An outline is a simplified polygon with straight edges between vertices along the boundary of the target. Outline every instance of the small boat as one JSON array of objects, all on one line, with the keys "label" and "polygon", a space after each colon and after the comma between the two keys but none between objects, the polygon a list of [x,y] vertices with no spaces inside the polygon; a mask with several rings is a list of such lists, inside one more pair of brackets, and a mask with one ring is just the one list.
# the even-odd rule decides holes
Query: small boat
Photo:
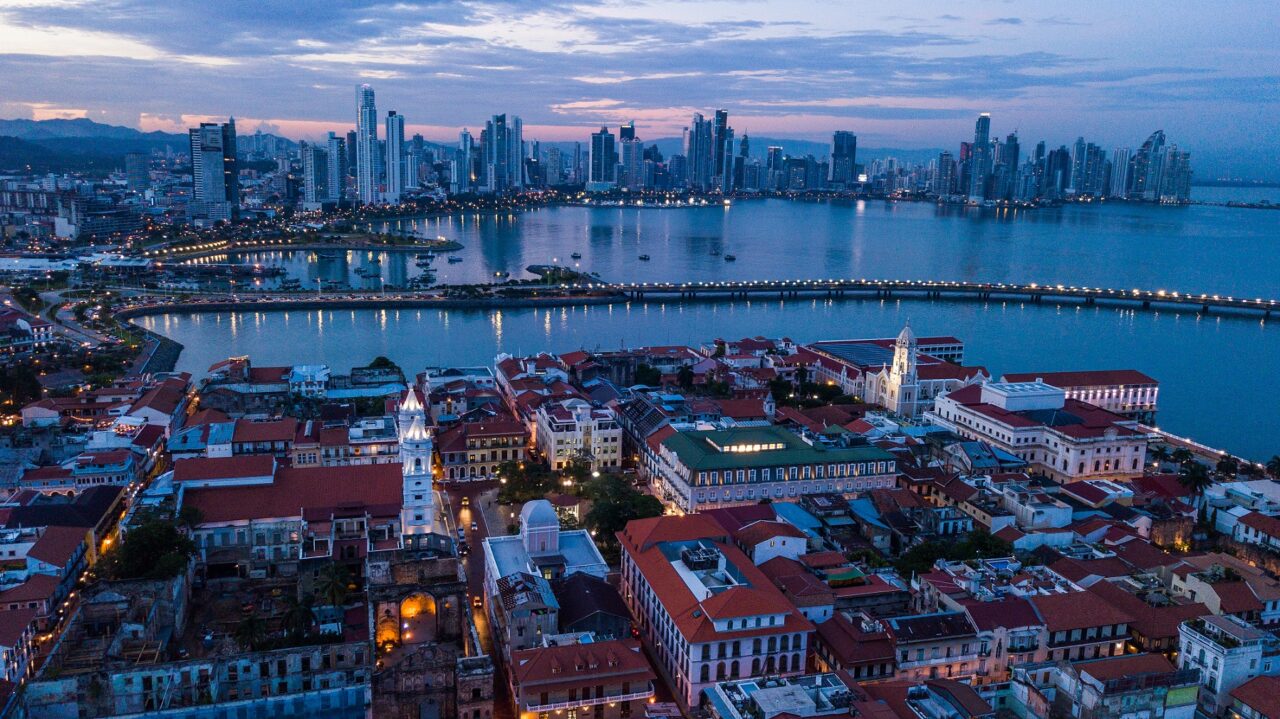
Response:
[{"label": "small boat", "polygon": [[459,263],[463,261],[463,258],[458,256],[450,256],[448,259],[448,263],[453,264]]},{"label": "small boat", "polygon": [[637,258],[641,261],[648,261],[650,260],[650,256],[646,254],[642,254]]},{"label": "small boat", "polygon": [[434,253],[428,252],[426,253],[419,253],[415,255],[415,259],[419,260],[432,261],[435,257]]},{"label": "small boat", "polygon": [[731,254],[724,256],[724,260],[728,262],[735,261],[736,261],[736,256]]},{"label": "small boat", "polygon": [[571,254],[571,258],[574,259],[581,259],[582,255],[578,252],[575,252]]}]

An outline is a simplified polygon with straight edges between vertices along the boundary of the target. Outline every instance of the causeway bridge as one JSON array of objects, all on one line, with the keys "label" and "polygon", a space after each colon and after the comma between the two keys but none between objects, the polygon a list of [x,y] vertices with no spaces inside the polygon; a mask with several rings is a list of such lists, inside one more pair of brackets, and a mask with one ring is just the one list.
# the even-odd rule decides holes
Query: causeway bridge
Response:
[{"label": "causeway bridge", "polygon": [[619,292],[632,299],[661,298],[776,298],[861,296],[878,298],[919,297],[930,299],[963,298],[986,301],[1004,299],[1042,303],[1045,299],[1074,301],[1086,305],[1102,303],[1140,306],[1145,309],[1162,306],[1188,306],[1205,313],[1215,309],[1257,311],[1270,318],[1272,312],[1280,311],[1280,300],[1160,290],[1123,289],[1030,283],[1026,284],[920,280],[833,279],[785,280],[655,283],[621,283],[589,285],[563,285],[564,290],[588,288]]}]

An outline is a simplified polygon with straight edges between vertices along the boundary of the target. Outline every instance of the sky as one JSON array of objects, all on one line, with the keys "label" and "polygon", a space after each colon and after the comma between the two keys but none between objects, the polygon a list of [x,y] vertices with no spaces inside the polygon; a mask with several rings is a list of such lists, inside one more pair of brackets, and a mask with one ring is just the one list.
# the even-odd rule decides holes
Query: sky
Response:
[{"label": "sky", "polygon": [[452,141],[461,127],[479,128],[489,115],[505,111],[523,117],[526,138],[584,141],[592,128],[635,120],[642,140],[678,135],[693,113],[726,108],[738,133],[820,140],[836,129],[853,130],[867,147],[951,147],[972,136],[974,116],[990,111],[994,134],[1017,130],[1023,142],[1069,143],[1081,135],[1105,147],[1138,145],[1153,129],[1164,128],[1172,141],[1202,153],[1276,156],[1280,133],[1280,1],[985,1],[972,2],[784,0],[686,2],[677,0],[312,2],[264,0],[0,0],[0,117],[81,117],[148,130],[180,131],[201,120],[234,115],[242,132],[260,128],[307,140],[354,126],[356,84],[374,85],[381,114],[393,108],[407,117],[408,129],[438,141]]}]

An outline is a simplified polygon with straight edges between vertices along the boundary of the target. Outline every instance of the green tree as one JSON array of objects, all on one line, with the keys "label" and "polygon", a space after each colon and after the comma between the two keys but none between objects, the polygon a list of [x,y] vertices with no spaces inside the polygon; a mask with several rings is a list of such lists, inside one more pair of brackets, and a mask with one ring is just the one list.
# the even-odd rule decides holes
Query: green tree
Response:
[{"label": "green tree", "polygon": [[1149,453],[1150,458],[1155,462],[1159,464],[1162,464],[1170,459],[1170,452],[1167,446],[1159,444],[1150,448]]},{"label": "green tree", "polygon": [[1194,459],[1193,453],[1188,449],[1184,447],[1179,447],[1171,452],[1170,457],[1171,460],[1181,465],[1190,462]]},{"label": "green tree", "polygon": [[545,464],[531,460],[523,462],[511,461],[503,463],[498,467],[497,476],[501,478],[498,500],[499,504],[522,504],[533,499],[542,498],[556,490],[557,486],[554,476]]},{"label": "green tree", "polygon": [[677,371],[677,382],[683,390],[688,391],[693,388],[694,380],[694,373],[691,365],[684,365]]},{"label": "green tree", "polygon": [[384,356],[377,356],[368,366],[369,368],[376,369],[387,369],[398,368],[398,366],[390,359]]},{"label": "green tree", "polygon": [[336,562],[332,562],[321,569],[316,581],[315,588],[318,596],[330,605],[339,607],[344,606],[348,595],[351,578],[349,570],[343,565]]},{"label": "green tree", "polygon": [[101,573],[111,579],[167,579],[182,573],[187,569],[189,558],[197,551],[194,543],[179,531],[175,525],[161,520],[150,520],[129,531],[120,545],[107,551],[102,560]]},{"label": "green tree", "polygon": [[253,650],[264,643],[267,633],[266,623],[255,611],[244,616],[237,625],[234,631],[234,638],[243,650]]},{"label": "green tree", "polygon": [[637,366],[634,377],[634,383],[652,387],[662,386],[662,374],[658,369],[650,365],[643,363]]},{"label": "green tree", "polygon": [[285,610],[282,616],[282,625],[291,637],[298,639],[309,633],[316,620],[314,608],[315,596],[309,593],[300,599],[296,594],[292,594],[287,598]]},{"label": "green tree", "polygon": [[1213,478],[1206,467],[1198,462],[1191,461],[1183,465],[1178,477],[1180,484],[1194,496],[1198,497],[1203,495],[1206,490],[1214,484]]},{"label": "green tree", "polygon": [[1275,478],[1280,479],[1280,455],[1273,455],[1266,463],[1266,472]]},{"label": "green tree", "polygon": [[1218,472],[1229,477],[1233,477],[1239,473],[1239,464],[1236,459],[1227,454],[1223,454],[1215,465]]},{"label": "green tree", "polygon": [[592,532],[602,551],[615,554],[618,548],[615,534],[625,528],[629,521],[658,516],[663,513],[662,503],[655,497],[639,491],[621,476],[613,474],[607,474],[588,482],[584,492],[592,501],[592,506],[585,518],[585,524]]}]

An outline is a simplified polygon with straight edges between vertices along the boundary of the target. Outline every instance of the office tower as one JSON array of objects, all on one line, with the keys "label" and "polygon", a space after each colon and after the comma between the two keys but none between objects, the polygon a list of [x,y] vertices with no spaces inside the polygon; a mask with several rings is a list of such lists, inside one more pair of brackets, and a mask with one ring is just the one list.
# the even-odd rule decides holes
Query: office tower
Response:
[{"label": "office tower", "polygon": [[524,158],[525,154],[522,136],[522,121],[520,117],[512,115],[508,137],[508,153],[509,157],[508,166],[511,173],[509,177],[509,185],[512,189],[519,190],[525,186],[526,182]]},{"label": "office tower", "polygon": [[1157,200],[1165,152],[1165,133],[1160,129],[1151,134],[1135,154],[1133,164],[1130,197],[1149,201]]},{"label": "office tower", "polygon": [[199,127],[189,130],[193,185],[191,209],[193,217],[202,217],[212,221],[221,220],[236,221],[239,211],[239,192],[235,126],[233,117],[226,124],[202,123]]},{"label": "office tower", "polygon": [[1084,194],[1083,186],[1085,182],[1086,146],[1083,137],[1078,137],[1072,149],[1072,160],[1070,176],[1067,186],[1067,194]]},{"label": "office tower", "polygon": [[383,200],[390,204],[400,204],[404,190],[405,172],[404,124],[404,117],[394,110],[390,110],[386,118],[386,157],[385,161],[386,173],[386,189]]},{"label": "office tower", "polygon": [[833,138],[831,161],[831,183],[838,188],[845,188],[857,182],[856,163],[856,135],[849,131],[835,131]]},{"label": "office tower", "polygon": [[357,137],[357,133],[353,130],[346,132],[346,154],[345,163],[343,169],[345,176],[352,177],[356,176],[357,160],[357,150],[358,146]]},{"label": "office tower", "polygon": [[357,196],[360,204],[371,204],[378,201],[379,177],[378,167],[380,155],[377,128],[378,120],[374,91],[370,85],[364,84],[357,89],[358,110],[357,115]]},{"label": "office tower", "polygon": [[723,147],[719,148],[722,161],[716,172],[716,179],[720,182],[718,186],[721,192],[727,194],[733,192],[733,173],[734,161],[732,148],[734,139],[734,130],[730,127],[725,127],[721,135]]},{"label": "office tower", "polygon": [[584,172],[583,166],[581,142],[575,142],[572,160],[571,177],[570,181],[574,184],[582,184]]},{"label": "office tower", "polygon": [[409,190],[418,189],[421,185],[422,166],[428,159],[428,154],[425,148],[425,142],[422,134],[415,134],[407,145],[405,167],[404,189]]},{"label": "office tower", "polygon": [[1111,173],[1108,191],[1108,195],[1112,197],[1124,198],[1128,194],[1131,175],[1131,157],[1129,148],[1114,148],[1112,155]]},{"label": "office tower", "polygon": [[634,120],[626,124],[621,126],[618,137],[619,143],[636,139],[635,126]]},{"label": "office tower", "polygon": [[937,195],[944,196],[954,194],[956,183],[956,163],[951,153],[947,151],[942,151],[937,162],[937,172],[934,190]]},{"label": "office tower", "polygon": [[647,186],[644,181],[644,150],[642,142],[634,137],[634,128],[630,128],[632,137],[619,143],[621,150],[619,185],[634,190],[642,189]]},{"label": "office tower", "polygon": [[685,155],[687,159],[688,167],[689,187],[696,191],[704,191],[709,188],[712,175],[712,165],[714,154],[712,150],[712,125],[699,113],[694,113],[686,141]]},{"label": "office tower", "polygon": [[588,189],[606,189],[616,183],[616,171],[618,160],[614,137],[607,127],[602,126],[599,132],[592,133],[589,154]]},{"label": "office tower", "polygon": [[969,201],[974,202],[983,202],[986,198],[985,190],[987,180],[991,169],[990,126],[990,113],[981,113],[975,125],[974,143],[971,147],[971,173],[969,191]]},{"label": "office tower", "polygon": [[781,189],[785,172],[785,161],[782,146],[769,146],[766,153],[765,176],[763,182],[765,187],[772,190]]},{"label": "office tower", "polygon": [[453,163],[452,184],[454,193],[466,193],[474,191],[477,178],[473,160],[475,149],[473,137],[465,127],[459,134],[459,140]]},{"label": "office tower", "polygon": [[346,173],[344,165],[347,153],[346,143],[344,139],[336,136],[334,132],[329,132],[327,138],[327,184],[328,194],[325,199],[332,201],[338,201],[342,199],[345,183]]},{"label": "office tower", "polygon": [[726,156],[732,155],[732,147],[725,142],[730,131],[727,122],[727,110],[722,109],[715,111],[713,133],[712,182],[723,188],[726,162]]},{"label": "office tower", "polygon": [[493,115],[487,123],[481,138],[484,158],[484,187],[487,192],[499,193],[522,189],[524,182],[522,123],[518,116]]},{"label": "office tower", "polygon": [[1192,176],[1192,171],[1189,153],[1180,151],[1177,146],[1173,145],[1166,150],[1162,164],[1162,172],[1158,200],[1161,204],[1182,204],[1190,201],[1190,188]]},{"label": "office tower", "polygon": [[300,148],[303,167],[303,196],[307,209],[318,209],[322,203],[330,199],[330,187],[329,156],[326,148],[314,143],[303,143]]},{"label": "office tower", "polygon": [[145,192],[150,187],[149,164],[149,156],[144,153],[126,153],[125,160],[125,169],[127,189],[132,192]]},{"label": "office tower", "polygon": [[548,150],[547,156],[546,179],[548,185],[553,186],[558,186],[564,184],[564,163],[561,149],[557,147],[553,147]]}]

